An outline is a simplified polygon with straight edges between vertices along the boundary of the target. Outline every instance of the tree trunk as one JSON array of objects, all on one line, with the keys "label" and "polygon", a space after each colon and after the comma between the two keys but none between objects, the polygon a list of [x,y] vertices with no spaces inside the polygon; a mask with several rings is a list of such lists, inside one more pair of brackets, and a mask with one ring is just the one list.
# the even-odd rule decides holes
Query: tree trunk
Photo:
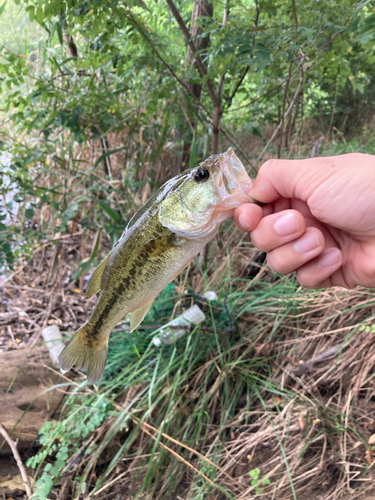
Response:
[{"label": "tree trunk", "polygon": [[[213,13],[213,5],[207,0],[194,0],[190,33],[193,40],[194,40],[195,46],[200,53],[202,59],[204,59],[204,52],[209,45],[209,35],[203,38],[201,36],[203,32],[203,28],[201,26],[197,27],[197,20],[202,17],[212,17]],[[194,83],[189,85],[196,99],[199,100],[201,95],[202,85],[199,83]],[[187,53],[187,61],[189,65],[193,65],[195,60],[195,56],[190,46],[188,46]]]},{"label": "tree trunk", "polygon": [[[222,75],[219,80],[218,99],[216,103],[214,103],[213,124],[212,134],[211,149],[211,155],[218,154],[219,146],[220,126],[223,113],[223,99],[225,79],[225,75]],[[223,28],[229,20],[229,0],[227,0],[225,10],[224,8],[223,23]]]},{"label": "tree trunk", "polygon": [[[209,36],[202,38],[199,36],[204,32],[202,26],[197,26],[197,20],[202,17],[212,17],[213,13],[213,5],[207,0],[194,0],[192,12],[192,19],[190,32],[191,36],[194,41],[195,46],[202,56],[209,45]],[[196,124],[196,116],[192,110],[188,109],[188,114],[191,126],[188,137],[184,140],[181,166],[181,170],[186,169],[189,164],[189,161],[191,153],[191,146],[193,139],[193,133],[191,129],[195,130]],[[188,86],[194,96],[194,105],[196,109],[201,95],[202,87],[202,83],[190,83]],[[190,46],[188,44],[186,60],[189,66],[195,65],[195,56]]]}]

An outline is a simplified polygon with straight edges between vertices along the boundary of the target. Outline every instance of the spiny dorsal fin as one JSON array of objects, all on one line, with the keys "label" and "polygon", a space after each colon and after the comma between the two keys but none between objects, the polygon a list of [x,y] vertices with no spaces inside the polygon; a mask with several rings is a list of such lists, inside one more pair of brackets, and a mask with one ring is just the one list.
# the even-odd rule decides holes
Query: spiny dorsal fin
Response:
[{"label": "spiny dorsal fin", "polygon": [[102,278],[107,262],[109,258],[110,253],[97,267],[94,271],[91,277],[87,287],[85,295],[85,299],[87,299],[91,297],[101,290],[101,286]]},{"label": "spiny dorsal fin", "polygon": [[131,321],[130,332],[132,332],[143,320],[150,308],[154,300],[154,299],[149,302],[143,306],[136,310],[131,312]]}]

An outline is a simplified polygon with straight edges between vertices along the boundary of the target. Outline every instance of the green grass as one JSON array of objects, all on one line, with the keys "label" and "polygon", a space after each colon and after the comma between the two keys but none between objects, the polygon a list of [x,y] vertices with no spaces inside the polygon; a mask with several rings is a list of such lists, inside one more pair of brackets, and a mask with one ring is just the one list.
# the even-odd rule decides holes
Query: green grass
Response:
[{"label": "green grass", "polygon": [[[346,460],[356,460],[366,475],[367,468],[364,453],[356,456],[351,444],[360,440],[367,448],[367,442],[354,399],[358,402],[363,391],[372,383],[371,368],[366,369],[363,385],[354,390],[350,376],[346,386],[339,383],[352,368],[351,348],[343,351],[323,365],[317,365],[312,374],[298,378],[288,375],[299,360],[306,361],[328,347],[353,338],[372,324],[374,300],[362,291],[347,292],[342,290],[321,293],[304,289],[291,277],[279,277],[266,270],[260,279],[232,278],[234,256],[224,276],[214,283],[205,275],[202,281],[219,292],[220,302],[204,302],[194,293],[179,294],[177,286],[171,285],[157,298],[141,329],[131,334],[118,328],[111,336],[106,371],[96,388],[83,382],[70,382],[62,378],[58,387],[69,391],[59,421],[47,423],[41,431],[42,450],[28,462],[36,471],[38,489],[35,498],[46,499],[67,476],[71,485],[71,498],[114,498],[117,490],[131,499],[177,499],[192,500],[259,497],[279,493],[275,498],[297,498],[302,488],[313,488],[322,482],[318,470],[329,470],[335,489],[347,482],[341,454],[331,465],[329,456],[342,440],[348,441]],[[195,302],[205,311],[206,321],[171,346],[154,347],[152,340],[159,326],[168,321],[178,300],[177,314]],[[248,251],[248,245],[244,242],[239,251]]]}]

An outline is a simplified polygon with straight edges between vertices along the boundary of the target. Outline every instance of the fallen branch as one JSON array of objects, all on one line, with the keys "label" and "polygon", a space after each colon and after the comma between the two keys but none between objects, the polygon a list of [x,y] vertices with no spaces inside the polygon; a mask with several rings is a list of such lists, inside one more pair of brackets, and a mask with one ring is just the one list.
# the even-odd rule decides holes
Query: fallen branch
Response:
[{"label": "fallen branch", "polygon": [[15,460],[19,469],[22,480],[25,486],[28,499],[32,499],[31,498],[33,494],[30,482],[24,466],[22,463],[19,453],[17,449],[16,443],[12,440],[2,424],[0,424],[0,432],[1,434],[7,442],[13,454]]}]

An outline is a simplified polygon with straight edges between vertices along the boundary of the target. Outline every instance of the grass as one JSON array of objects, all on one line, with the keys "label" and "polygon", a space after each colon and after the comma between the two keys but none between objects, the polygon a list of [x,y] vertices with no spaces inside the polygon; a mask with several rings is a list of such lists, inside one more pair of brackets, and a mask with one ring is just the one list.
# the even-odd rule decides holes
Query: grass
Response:
[{"label": "grass", "polygon": [[[374,493],[373,450],[375,428],[374,377],[375,351],[373,294],[365,289],[312,291],[300,287],[294,278],[277,276],[262,264],[259,253],[248,242],[248,236],[241,234],[229,222],[224,224],[216,240],[210,245],[207,259],[201,258],[157,298],[141,329],[130,334],[119,328],[111,335],[108,361],[104,376],[97,387],[88,385],[79,373],[73,381],[62,375],[58,385],[51,389],[69,392],[58,420],[50,422],[40,431],[41,450],[29,461],[38,480],[35,498],[185,500],[312,499],[366,499]],[[159,328],[195,301],[206,313],[206,321],[171,346],[156,347],[151,343]],[[375,153],[374,139],[345,141],[341,136],[336,138],[321,151],[326,156],[357,151]],[[218,293],[220,301],[209,303],[202,300],[203,292],[210,289]]]},{"label": "grass", "polygon": [[[366,290],[345,291],[338,289],[315,292],[304,289],[292,278],[276,276],[265,266],[256,262],[258,255],[244,239],[238,246],[230,246],[231,238],[239,239],[239,234],[229,225],[221,236],[229,243],[230,254],[220,238],[210,245],[211,256],[221,254],[222,265],[214,269],[214,258],[203,276],[196,265],[161,294],[144,322],[145,326],[163,324],[196,301],[206,313],[206,322],[172,345],[157,348],[151,343],[156,328],[144,328],[130,334],[117,329],[111,336],[108,361],[104,377],[96,387],[85,384],[84,377],[71,381],[62,376],[60,389],[70,390],[59,420],[48,424],[41,432],[42,449],[30,462],[39,474],[37,498],[53,498],[66,480],[70,498],[115,498],[119,492],[129,499],[181,499],[185,500],[273,498],[278,499],[337,498],[350,492],[350,498],[359,498],[371,483],[372,446],[368,444],[372,425],[373,360],[375,356],[375,339],[372,329],[374,300]],[[336,345],[342,345],[335,355],[309,366],[301,376],[295,374],[301,365]],[[206,302],[190,289],[201,293],[206,289],[216,289],[221,302]],[[255,278],[249,278],[249,261],[256,271]]]}]

